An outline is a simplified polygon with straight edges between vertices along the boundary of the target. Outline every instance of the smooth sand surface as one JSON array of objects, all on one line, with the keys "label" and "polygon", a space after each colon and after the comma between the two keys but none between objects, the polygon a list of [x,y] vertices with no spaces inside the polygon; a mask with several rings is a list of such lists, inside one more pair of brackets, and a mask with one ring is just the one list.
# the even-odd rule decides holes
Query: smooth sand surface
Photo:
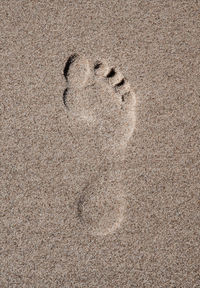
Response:
[{"label": "smooth sand surface", "polygon": [[200,139],[200,53],[200,34],[199,1],[191,0],[113,1],[34,1],[0,0],[0,121],[1,128],[0,132],[1,250],[1,266],[0,287],[12,288],[103,287],[195,288],[200,287],[199,264],[199,241]]}]

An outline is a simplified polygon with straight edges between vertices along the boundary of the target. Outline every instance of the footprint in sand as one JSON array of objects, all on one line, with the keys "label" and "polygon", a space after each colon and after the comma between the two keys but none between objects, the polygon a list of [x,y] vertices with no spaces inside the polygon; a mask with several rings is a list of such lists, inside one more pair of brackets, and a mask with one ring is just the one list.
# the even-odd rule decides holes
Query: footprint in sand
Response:
[{"label": "footprint in sand", "polygon": [[123,76],[117,68],[109,66],[105,60],[91,61],[82,56],[76,55],[72,55],[68,60],[63,71],[67,82],[67,87],[63,94],[63,101],[67,111],[70,121],[81,139],[84,128],[86,133],[91,140],[87,142],[87,146],[92,143],[102,151],[102,157],[105,157],[105,163],[109,159],[111,169],[106,169],[101,169],[101,173],[92,179],[88,179],[88,184],[81,193],[77,206],[77,215],[84,228],[93,234],[100,235],[104,235],[114,232],[121,224],[125,210],[126,205],[124,189],[121,179],[121,169],[120,164],[124,154],[127,143],[133,132],[135,125],[135,95],[132,91],[128,82]]}]

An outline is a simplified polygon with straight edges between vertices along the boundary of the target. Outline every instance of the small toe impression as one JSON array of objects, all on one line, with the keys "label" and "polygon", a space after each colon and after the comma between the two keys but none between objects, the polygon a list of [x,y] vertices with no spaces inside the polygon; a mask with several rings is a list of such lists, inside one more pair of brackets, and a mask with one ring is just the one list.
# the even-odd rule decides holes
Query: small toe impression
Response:
[{"label": "small toe impression", "polygon": [[94,66],[94,71],[95,75],[103,77],[107,77],[106,76],[108,73],[109,72],[109,68],[106,62],[102,61],[97,61]]},{"label": "small toe impression", "polygon": [[113,86],[115,86],[122,82],[123,78],[123,75],[118,71],[113,68],[111,68],[109,72],[106,76],[109,81],[109,83]]},{"label": "small toe impression", "polygon": [[118,82],[115,86],[116,92],[120,93],[121,95],[126,93],[130,91],[131,87],[130,89],[130,85],[128,81],[124,78],[122,78],[122,80]]},{"label": "small toe impression", "polygon": [[68,86],[68,88],[79,89],[85,86],[90,74],[90,69],[88,60],[83,56],[80,56],[76,54],[74,54],[70,56],[67,61],[64,70],[64,75],[66,79]]},{"label": "small toe impression", "polygon": [[116,74],[116,72],[114,68],[111,68],[111,69],[107,75],[106,74],[107,78],[111,78],[115,76]]},{"label": "small toe impression", "polygon": [[114,86],[116,93],[121,97],[122,105],[122,109],[128,110],[132,111],[132,110],[136,105],[136,98],[135,94],[132,90],[128,81],[124,78],[121,81]]}]

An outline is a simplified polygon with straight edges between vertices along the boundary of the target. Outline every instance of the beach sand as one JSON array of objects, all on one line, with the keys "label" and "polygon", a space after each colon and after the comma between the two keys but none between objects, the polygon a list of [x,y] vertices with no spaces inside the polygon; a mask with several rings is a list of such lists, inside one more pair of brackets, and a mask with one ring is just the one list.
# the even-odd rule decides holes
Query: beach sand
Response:
[{"label": "beach sand", "polygon": [[185,288],[200,287],[199,262],[199,238],[200,144],[200,81],[199,1],[160,0],[146,1],[113,1],[27,1],[1,0],[0,5],[0,86],[0,126],[0,136],[1,246],[1,266],[0,287],[18,288],[97,287],[121,287]]}]

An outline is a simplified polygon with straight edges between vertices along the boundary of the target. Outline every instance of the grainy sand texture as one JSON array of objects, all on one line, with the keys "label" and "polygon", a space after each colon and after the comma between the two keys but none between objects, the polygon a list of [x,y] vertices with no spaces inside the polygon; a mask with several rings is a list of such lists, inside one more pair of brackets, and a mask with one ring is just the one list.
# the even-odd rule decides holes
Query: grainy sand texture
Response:
[{"label": "grainy sand texture", "polygon": [[196,0],[139,0],[116,1],[78,0],[30,1],[0,0],[0,189],[1,233],[0,237],[1,255],[0,288],[135,288],[200,288],[200,255],[199,251],[200,211],[199,207],[200,171],[200,2]]}]

